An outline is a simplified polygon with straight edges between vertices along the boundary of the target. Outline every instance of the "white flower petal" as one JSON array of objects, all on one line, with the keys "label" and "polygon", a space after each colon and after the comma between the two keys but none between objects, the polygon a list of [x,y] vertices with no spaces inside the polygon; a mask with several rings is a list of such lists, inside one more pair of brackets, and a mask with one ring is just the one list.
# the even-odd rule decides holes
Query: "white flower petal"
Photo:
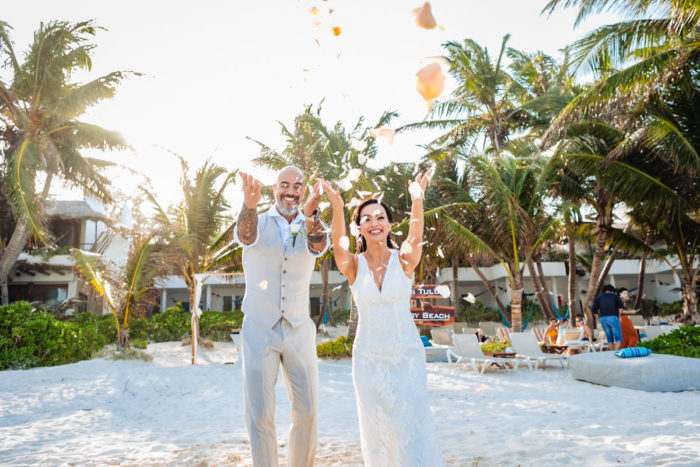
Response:
[{"label": "white flower petal", "polygon": [[339,241],[339,245],[342,249],[347,250],[348,250],[350,245],[350,241],[348,237],[346,236],[342,236]]},{"label": "white flower petal", "polygon": [[405,254],[410,254],[413,250],[411,244],[408,242],[403,242],[400,248],[400,254],[404,255]]},{"label": "white flower petal", "polygon": [[266,280],[264,280],[257,284],[257,287],[262,290],[266,290],[268,286],[268,281]]},{"label": "white flower petal", "polygon": [[414,181],[412,181],[409,185],[409,192],[411,195],[412,199],[419,199],[423,197],[423,191],[420,185]]},{"label": "white flower petal", "polygon": [[451,294],[449,287],[446,285],[440,285],[436,286],[435,291],[440,294],[443,298],[449,298]]}]

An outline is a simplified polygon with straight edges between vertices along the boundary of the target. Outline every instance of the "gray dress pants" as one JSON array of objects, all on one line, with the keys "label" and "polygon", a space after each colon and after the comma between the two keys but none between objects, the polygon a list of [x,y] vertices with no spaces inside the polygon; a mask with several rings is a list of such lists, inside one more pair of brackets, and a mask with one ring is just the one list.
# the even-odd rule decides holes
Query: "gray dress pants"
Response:
[{"label": "gray dress pants", "polygon": [[275,390],[280,364],[292,407],[289,446],[289,467],[313,466],[316,448],[317,430],[318,370],[315,340],[316,334],[315,325],[311,319],[294,328],[283,317],[271,328],[264,327],[246,317],[242,327],[241,335],[246,425],[250,440],[253,463],[255,467],[277,467],[278,463],[276,428],[274,422],[276,400]]}]

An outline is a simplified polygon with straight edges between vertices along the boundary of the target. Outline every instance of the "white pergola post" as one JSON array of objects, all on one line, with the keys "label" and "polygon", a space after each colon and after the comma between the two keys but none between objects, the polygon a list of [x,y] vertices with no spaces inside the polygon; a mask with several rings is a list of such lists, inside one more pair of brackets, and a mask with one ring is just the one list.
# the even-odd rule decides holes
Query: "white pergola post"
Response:
[{"label": "white pergola post", "polygon": [[211,285],[207,285],[206,287],[205,298],[205,310],[210,312],[211,308]]},{"label": "white pergola post", "polygon": [[163,288],[162,293],[160,307],[162,313],[166,312],[167,308],[167,289]]}]

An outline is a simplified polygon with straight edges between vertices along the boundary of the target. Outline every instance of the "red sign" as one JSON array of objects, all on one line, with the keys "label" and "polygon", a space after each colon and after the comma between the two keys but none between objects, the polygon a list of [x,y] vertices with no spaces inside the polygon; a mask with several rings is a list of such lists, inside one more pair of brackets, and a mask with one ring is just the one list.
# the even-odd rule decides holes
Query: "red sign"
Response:
[{"label": "red sign", "polygon": [[411,310],[415,324],[428,325],[438,327],[452,325],[455,321],[455,312],[454,307],[435,305],[425,302],[425,299],[442,299],[450,297],[449,287],[445,285],[420,285],[413,287],[411,299]]}]

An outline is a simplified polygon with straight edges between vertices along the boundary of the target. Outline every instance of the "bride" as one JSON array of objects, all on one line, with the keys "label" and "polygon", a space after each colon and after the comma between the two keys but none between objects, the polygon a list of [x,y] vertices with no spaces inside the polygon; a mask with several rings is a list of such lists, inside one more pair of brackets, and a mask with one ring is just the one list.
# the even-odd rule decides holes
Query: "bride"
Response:
[{"label": "bride", "polygon": [[352,370],[358,408],[363,459],[366,466],[440,466],[444,463],[428,401],[425,350],[413,321],[410,306],[413,272],[421,257],[423,228],[423,194],[430,177],[430,173],[423,176],[419,173],[409,190],[412,197],[411,219],[407,238],[398,251],[391,235],[392,214],[388,206],[378,199],[366,199],[355,209],[352,220],[359,231],[355,255],[349,251],[342,201],[339,193],[325,179],[322,184],[333,209],[332,238],[336,263],[339,269],[347,278],[360,315],[353,347]]}]

